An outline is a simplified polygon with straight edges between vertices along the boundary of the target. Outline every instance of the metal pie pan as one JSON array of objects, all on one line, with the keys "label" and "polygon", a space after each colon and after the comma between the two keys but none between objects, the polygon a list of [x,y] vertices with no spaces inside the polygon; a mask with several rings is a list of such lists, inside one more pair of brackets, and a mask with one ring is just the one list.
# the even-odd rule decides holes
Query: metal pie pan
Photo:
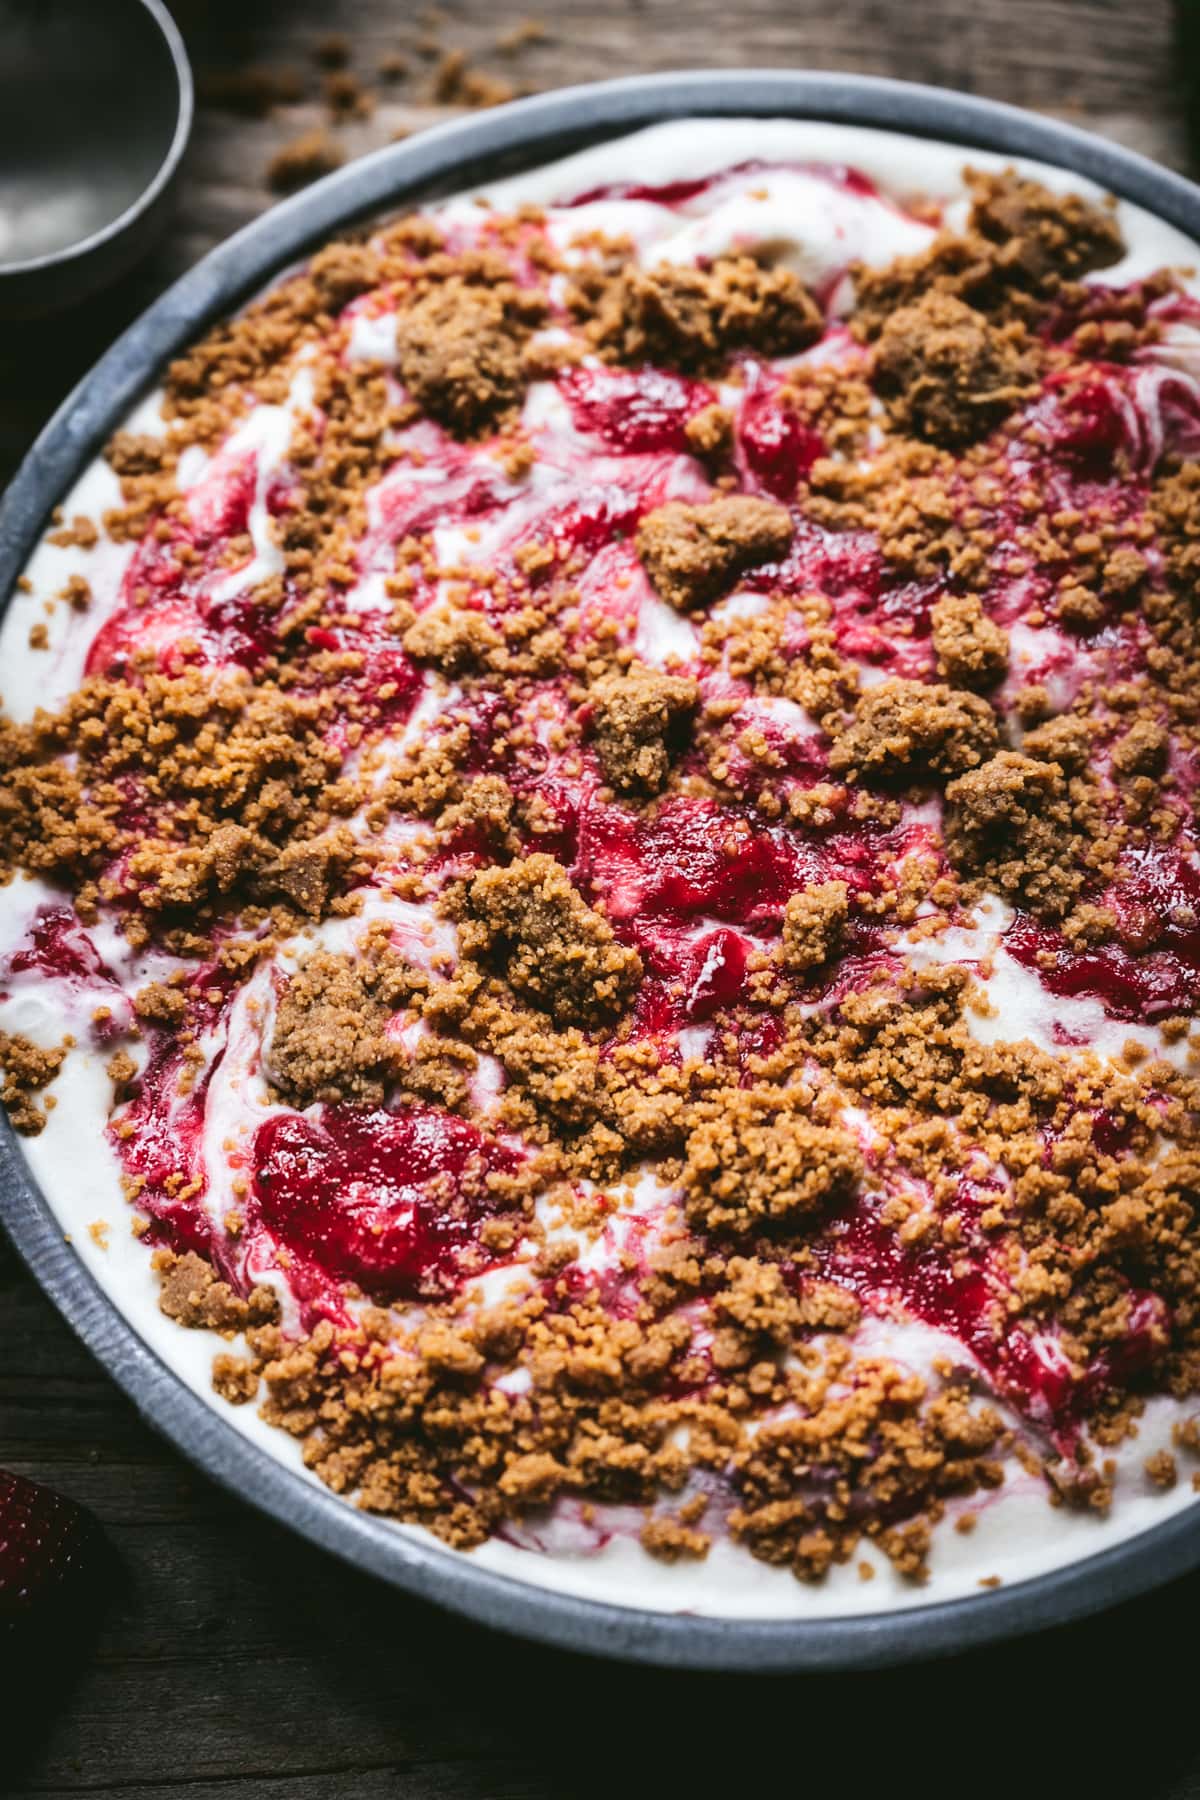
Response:
[{"label": "metal pie pan", "polygon": [[[674,1668],[776,1671],[882,1667],[951,1653],[1081,1618],[1200,1566],[1200,1511],[1192,1507],[1108,1550],[1021,1583],[961,1599],[873,1614],[798,1620],[754,1620],[646,1611],[568,1596],[480,1568],[471,1558],[416,1539],[317,1486],[255,1446],[153,1354],[75,1256],[29,1171],[19,1141],[5,1119],[0,1127],[0,1217],[29,1268],[72,1327],[152,1426],[222,1486],[361,1570],[494,1628],[574,1650]],[[681,73],[629,78],[564,90],[443,126],[362,159],[272,210],[212,252],[131,326],[69,397],[35,443],[0,507],[0,593],[7,599],[53,508],[164,363],[207,326],[330,235],[358,220],[526,167],[663,120],[700,115],[795,117],[880,128],[1057,164],[1094,180],[1200,240],[1200,189],[1177,175],[1082,131],[1001,104],[918,85],[858,76],[754,71]]]}]

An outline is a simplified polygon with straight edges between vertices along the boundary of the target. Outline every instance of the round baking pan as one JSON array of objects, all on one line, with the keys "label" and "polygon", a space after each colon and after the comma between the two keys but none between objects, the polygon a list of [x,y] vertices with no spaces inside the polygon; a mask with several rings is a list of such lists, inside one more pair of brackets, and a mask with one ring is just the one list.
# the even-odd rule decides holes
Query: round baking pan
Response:
[{"label": "round baking pan", "polygon": [[[362,1570],[496,1628],[587,1652],[678,1667],[774,1671],[882,1666],[956,1651],[1084,1616],[1200,1566],[1200,1512],[1194,1506],[1113,1548],[1022,1583],[963,1599],[871,1615],[788,1621],[743,1620],[645,1611],[567,1596],[482,1569],[471,1558],[425,1542],[349,1505],[259,1450],[154,1355],[77,1260],[32,1178],[8,1121],[0,1129],[0,1214],[25,1262],[64,1316],[150,1423],[202,1469],[236,1494]],[[690,115],[787,116],[877,127],[1056,164],[1088,177],[1200,240],[1200,189],[1145,160],[1077,130],[995,103],[887,79],[784,72],[712,72],[630,78],[562,91],[444,126],[365,158],[274,209],[210,254],[127,331],[63,405],[33,447],[0,508],[0,591],[6,602],[50,511],[167,359],[304,251],[358,220],[526,167],[649,124]]]}]

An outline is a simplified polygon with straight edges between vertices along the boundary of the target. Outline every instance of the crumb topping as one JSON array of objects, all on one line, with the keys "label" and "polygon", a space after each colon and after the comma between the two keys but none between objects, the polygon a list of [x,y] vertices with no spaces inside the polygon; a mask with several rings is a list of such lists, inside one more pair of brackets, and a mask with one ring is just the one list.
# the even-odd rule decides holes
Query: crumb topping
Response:
[{"label": "crumb topping", "polygon": [[889,678],[860,697],[850,722],[835,738],[830,760],[831,768],[867,781],[952,775],[977,766],[998,743],[998,726],[994,712],[984,699],[937,684]]},{"label": "crumb topping", "polygon": [[47,1095],[39,1105],[38,1097],[54,1080],[60,1071],[71,1046],[69,1039],[58,1047],[43,1048],[22,1034],[0,1033],[0,1065],[4,1078],[0,1094],[15,1129],[29,1136],[40,1134],[47,1122],[47,1112],[55,1104],[55,1096]]},{"label": "crumb topping", "polygon": [[761,563],[785,557],[793,535],[793,524],[787,509],[772,501],[745,496],[721,497],[696,506],[672,502],[647,515],[638,527],[638,553],[657,592],[681,612],[702,606],[723,594],[740,575]]},{"label": "crumb topping", "polygon": [[428,290],[400,315],[398,326],[398,366],[405,385],[420,407],[454,433],[468,436],[495,425],[512,410],[523,390],[522,349],[540,312],[536,299],[515,288],[473,286],[452,278]]},{"label": "crumb topping", "polygon": [[596,749],[605,777],[612,786],[620,791],[654,793],[664,785],[670,769],[670,741],[674,728],[686,720],[698,704],[699,688],[691,678],[666,675],[636,663],[625,672],[601,678],[591,688]]},{"label": "crumb topping", "polygon": [[849,913],[847,884],[839,879],[808,885],[788,899],[784,914],[781,944],[783,958],[788,967],[797,971],[805,971],[826,962],[838,948]]},{"label": "crumb topping", "polygon": [[853,1139],[842,1130],[813,1122],[807,1114],[808,1095],[789,1096],[786,1090],[735,1089],[712,1097],[697,1108],[698,1120],[687,1139],[683,1186],[689,1220],[709,1231],[743,1233],[792,1222],[852,1190],[862,1175],[861,1159]]},{"label": "crumb topping", "polygon": [[951,784],[947,791],[947,844],[952,856],[1004,893],[1027,903],[1049,917],[1061,916],[1090,883],[1093,865],[1107,854],[1102,824],[1096,819],[1093,794],[1085,780],[1069,781],[1060,762],[1042,761],[1015,751],[1002,751]]},{"label": "crumb topping", "polygon": [[1020,324],[998,327],[951,294],[933,288],[918,301],[889,313],[875,345],[875,386],[888,405],[892,420],[902,429],[946,446],[967,443],[981,435],[1036,390]]},{"label": "crumb topping", "polygon": [[700,371],[718,371],[735,350],[752,349],[768,358],[798,353],[820,336],[823,324],[820,308],[792,270],[764,268],[750,257],[719,257],[707,269],[670,265],[642,268],[628,261],[588,269],[575,280],[570,297],[571,309],[582,322],[586,339],[599,353],[621,363],[651,363]]},{"label": "crumb topping", "polygon": [[893,314],[917,302],[932,289],[991,317],[1022,320],[1036,315],[1038,305],[1083,274],[1116,262],[1123,253],[1123,242],[1112,212],[1075,194],[1060,195],[1012,171],[994,173],[967,172],[973,203],[965,232],[942,230],[924,253],[900,258],[880,269],[856,269],[856,326],[866,337],[876,337]]},{"label": "crumb topping", "polygon": [[995,685],[1006,673],[1009,657],[1009,640],[1003,629],[987,616],[977,594],[943,595],[931,608],[932,639],[939,674],[953,686],[988,688]]},{"label": "crumb topping", "polygon": [[476,958],[496,957],[514,991],[566,1023],[590,1023],[621,1010],[642,971],[637,950],[619,943],[607,918],[586,903],[557,860],[540,852],[505,867],[493,867],[474,877],[467,892],[462,935],[463,947]]},{"label": "crumb topping", "polygon": [[381,1105],[394,1056],[386,1035],[387,1020],[408,992],[403,969],[386,952],[366,964],[336,953],[318,952],[289,980],[277,1004],[267,1066],[275,1089],[294,1106],[303,1109],[317,1102]]}]

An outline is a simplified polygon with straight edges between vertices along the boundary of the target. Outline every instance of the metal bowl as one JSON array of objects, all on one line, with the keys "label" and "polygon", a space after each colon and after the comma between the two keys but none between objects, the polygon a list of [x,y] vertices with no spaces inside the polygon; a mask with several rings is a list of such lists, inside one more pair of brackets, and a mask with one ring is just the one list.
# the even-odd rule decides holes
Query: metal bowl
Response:
[{"label": "metal bowl", "polygon": [[0,0],[0,315],[20,318],[53,311],[83,298],[125,271],[147,246],[164,217],[191,126],[193,103],[191,72],[180,35],[161,0]]},{"label": "metal bowl", "polygon": [[[769,1621],[667,1615],[569,1597],[481,1569],[468,1557],[417,1540],[307,1481],[256,1447],[152,1353],[77,1260],[29,1173],[18,1141],[5,1121],[0,1132],[0,1215],[27,1265],[73,1327],[147,1419],[183,1453],[236,1494],[363,1570],[491,1626],[573,1649],[680,1668],[776,1671],[878,1667],[952,1652],[1082,1617],[1200,1566],[1200,1511],[1191,1507],[1121,1545],[1010,1588],[897,1612],[817,1620]],[[218,248],[145,313],[75,390],[37,441],[0,507],[0,594],[9,595],[53,506],[167,358],[279,269],[350,222],[533,164],[655,122],[690,115],[789,116],[874,126],[1054,163],[1089,177],[1200,240],[1200,188],[1084,132],[995,103],[887,79],[750,71],[627,78],[539,97],[445,126],[367,157],[283,204]]]}]

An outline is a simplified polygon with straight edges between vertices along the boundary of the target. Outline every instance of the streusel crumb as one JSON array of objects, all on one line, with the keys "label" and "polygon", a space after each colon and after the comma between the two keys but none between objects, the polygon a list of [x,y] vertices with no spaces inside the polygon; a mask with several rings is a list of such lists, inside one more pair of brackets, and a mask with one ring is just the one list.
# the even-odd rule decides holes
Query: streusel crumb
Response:
[{"label": "streusel crumb", "polygon": [[761,563],[780,559],[786,554],[794,529],[788,510],[772,501],[732,495],[695,506],[673,502],[647,515],[638,529],[638,552],[656,590],[677,609],[686,610],[702,606],[725,592],[739,575]]}]

